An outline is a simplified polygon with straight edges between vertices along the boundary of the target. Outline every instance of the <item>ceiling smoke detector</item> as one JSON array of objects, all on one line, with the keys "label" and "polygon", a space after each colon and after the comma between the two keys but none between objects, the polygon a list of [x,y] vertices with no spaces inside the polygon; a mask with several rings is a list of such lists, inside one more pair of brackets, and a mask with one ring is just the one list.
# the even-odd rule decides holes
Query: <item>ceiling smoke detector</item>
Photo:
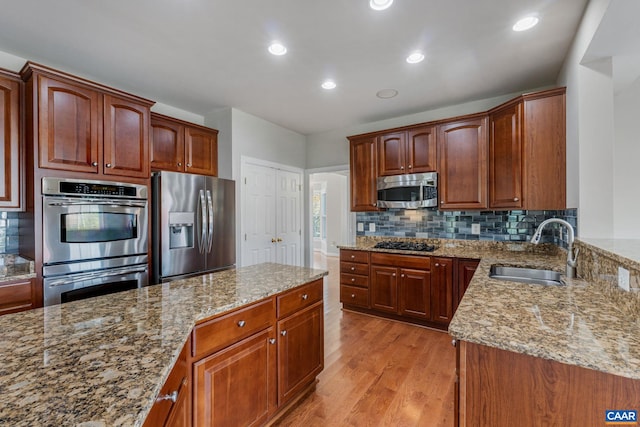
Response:
[{"label": "ceiling smoke detector", "polygon": [[385,99],[393,98],[393,97],[397,96],[398,92],[397,90],[393,89],[384,89],[377,92],[376,95],[378,98]]}]

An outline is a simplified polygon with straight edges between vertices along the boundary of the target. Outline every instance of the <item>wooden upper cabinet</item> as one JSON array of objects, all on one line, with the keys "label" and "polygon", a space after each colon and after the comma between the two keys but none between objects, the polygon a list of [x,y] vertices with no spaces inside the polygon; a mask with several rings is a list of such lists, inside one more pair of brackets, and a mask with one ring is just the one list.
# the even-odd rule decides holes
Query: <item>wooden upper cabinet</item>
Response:
[{"label": "wooden upper cabinet", "polygon": [[561,88],[522,96],[515,101],[499,107],[490,112],[489,184],[489,208],[513,208],[533,210],[553,210],[566,208],[566,148],[565,115],[565,89]]},{"label": "wooden upper cabinet", "polygon": [[185,160],[185,172],[210,175],[217,176],[217,169],[218,165],[217,154],[217,131],[211,130],[206,130],[198,128],[187,127],[185,130],[184,144]]},{"label": "wooden upper cabinet", "polygon": [[370,137],[355,138],[350,141],[350,157],[351,211],[377,211],[377,191],[376,187],[377,169],[376,142],[376,137]]},{"label": "wooden upper cabinet", "polygon": [[514,103],[491,113],[489,119],[490,126],[489,149],[489,206],[493,208],[521,208],[523,203],[522,190],[522,103]]},{"label": "wooden upper cabinet", "polygon": [[192,124],[158,114],[152,112],[151,119],[151,169],[156,170],[165,170],[179,172],[185,172],[217,176],[218,166],[217,130]]},{"label": "wooden upper cabinet", "polygon": [[104,174],[143,178],[149,177],[149,108],[119,97],[105,94],[104,99]]},{"label": "wooden upper cabinet", "polygon": [[458,210],[487,208],[487,116],[474,118],[443,124],[438,127],[439,184],[440,208]]},{"label": "wooden upper cabinet", "polygon": [[150,165],[153,170],[162,170],[180,172],[184,170],[184,130],[183,126],[176,122],[163,119],[152,113],[151,116],[151,138]]},{"label": "wooden upper cabinet", "polygon": [[20,113],[21,109],[21,82],[18,76],[0,71],[0,164],[3,171],[4,181],[0,183],[0,210],[20,210],[23,206],[23,190],[21,184],[23,161],[23,155],[21,145]]},{"label": "wooden upper cabinet", "polygon": [[378,175],[382,176],[436,171],[436,142],[435,129],[433,126],[415,127],[406,131],[402,131],[378,136],[378,162],[379,168]]},{"label": "wooden upper cabinet", "polygon": [[102,116],[101,95],[93,89],[78,83],[38,75],[38,130],[39,164],[41,168],[75,171],[79,172],[98,173],[101,161],[99,147],[102,143]]}]

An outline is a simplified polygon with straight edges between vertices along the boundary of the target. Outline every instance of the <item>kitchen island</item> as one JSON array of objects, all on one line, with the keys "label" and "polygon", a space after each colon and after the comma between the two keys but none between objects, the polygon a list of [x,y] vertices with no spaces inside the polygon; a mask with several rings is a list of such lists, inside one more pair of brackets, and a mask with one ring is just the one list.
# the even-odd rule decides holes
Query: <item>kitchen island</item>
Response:
[{"label": "kitchen island", "polygon": [[253,266],[227,270],[140,289],[0,317],[0,393],[3,397],[0,406],[0,425],[23,426],[67,425],[84,426],[141,426],[196,323],[315,281],[326,275],[326,271],[274,264],[262,264]]}]

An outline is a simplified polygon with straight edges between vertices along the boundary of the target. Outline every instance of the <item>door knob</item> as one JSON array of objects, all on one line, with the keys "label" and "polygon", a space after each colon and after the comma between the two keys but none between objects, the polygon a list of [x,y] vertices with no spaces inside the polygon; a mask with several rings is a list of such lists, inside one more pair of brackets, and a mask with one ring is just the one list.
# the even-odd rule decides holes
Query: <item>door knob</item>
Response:
[{"label": "door knob", "polygon": [[272,238],[271,241],[272,243],[276,243],[276,239],[274,238]]},{"label": "door knob", "polygon": [[281,238],[277,238],[277,242],[281,242],[284,240]]}]

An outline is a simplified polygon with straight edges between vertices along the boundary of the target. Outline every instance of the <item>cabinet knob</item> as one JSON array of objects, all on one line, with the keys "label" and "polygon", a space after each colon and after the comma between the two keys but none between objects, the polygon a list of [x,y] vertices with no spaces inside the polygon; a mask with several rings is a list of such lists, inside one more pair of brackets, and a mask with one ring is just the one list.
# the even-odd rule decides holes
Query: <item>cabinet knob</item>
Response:
[{"label": "cabinet knob", "polygon": [[269,341],[270,344],[272,345],[276,343],[276,339],[272,338],[270,338]]},{"label": "cabinet knob", "polygon": [[408,168],[411,169],[412,169],[412,165],[408,165]]},{"label": "cabinet knob", "polygon": [[439,267],[439,263],[437,263],[436,262],[435,267]]},{"label": "cabinet knob", "polygon": [[92,162],[92,166],[95,166],[93,167],[98,166],[98,162]]},{"label": "cabinet knob", "polygon": [[356,295],[355,294],[351,294],[351,298],[354,299],[355,299]]},{"label": "cabinet knob", "polygon": [[107,163],[105,166],[108,168],[111,168],[112,166],[112,164],[111,163]]},{"label": "cabinet knob", "polygon": [[308,294],[303,294],[302,296],[302,300],[307,300],[308,298]]},{"label": "cabinet knob", "polygon": [[284,330],[279,333],[283,336],[286,336],[287,335],[287,331],[285,330]]},{"label": "cabinet knob", "polygon": [[440,204],[444,204],[444,201],[440,201]]},{"label": "cabinet knob", "polygon": [[351,271],[355,271],[355,267],[351,267]]},{"label": "cabinet knob", "polygon": [[377,206],[377,203],[373,203],[372,206],[375,207]]},{"label": "cabinet knob", "polygon": [[392,277],[396,277],[396,273],[392,273]]},{"label": "cabinet knob", "polygon": [[516,197],[512,200],[515,202],[519,201],[519,198]]},{"label": "cabinet knob", "polygon": [[182,165],[181,161],[180,163],[179,161],[177,164],[178,167],[181,167]]},{"label": "cabinet knob", "polygon": [[178,391],[176,390],[174,391],[165,395],[158,396],[156,400],[158,402],[168,400],[172,401],[174,404],[177,400],[178,395]]},{"label": "cabinet knob", "polygon": [[238,320],[238,324],[237,322],[238,327],[244,327],[246,323],[244,320],[240,320],[239,322]]},{"label": "cabinet knob", "polygon": [[187,163],[187,167],[191,167],[193,165],[191,163]]},{"label": "cabinet knob", "polygon": [[404,166],[401,166],[400,169],[403,170],[404,170]]},{"label": "cabinet knob", "polygon": [[405,276],[405,274],[401,274],[401,277],[404,278]]},{"label": "cabinet knob", "polygon": [[352,277],[351,282],[355,282],[355,278],[353,278]]},{"label": "cabinet knob", "polygon": [[452,346],[456,347],[457,343],[457,340],[456,339],[452,339],[452,340],[451,342]]},{"label": "cabinet knob", "polygon": [[355,259],[355,255],[351,255],[351,259]]}]

